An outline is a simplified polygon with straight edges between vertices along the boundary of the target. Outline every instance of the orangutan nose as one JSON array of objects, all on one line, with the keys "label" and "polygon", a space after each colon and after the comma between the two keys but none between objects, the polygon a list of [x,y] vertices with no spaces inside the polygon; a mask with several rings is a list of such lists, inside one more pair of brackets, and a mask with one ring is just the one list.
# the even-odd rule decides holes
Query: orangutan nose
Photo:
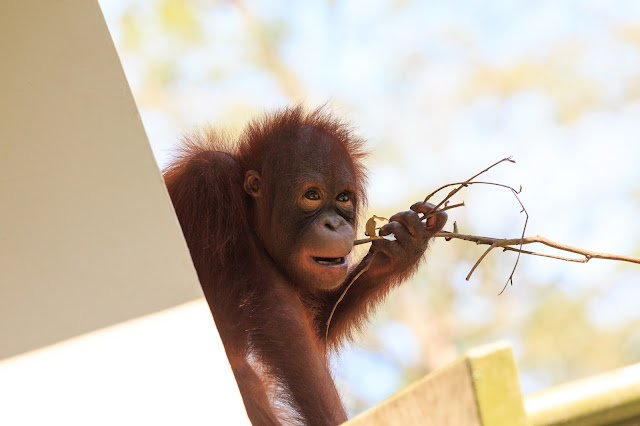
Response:
[{"label": "orangutan nose", "polygon": [[329,216],[324,217],[324,223],[325,227],[326,227],[332,231],[337,231],[340,227],[345,225],[347,224],[345,220],[345,219],[338,215],[333,215]]}]

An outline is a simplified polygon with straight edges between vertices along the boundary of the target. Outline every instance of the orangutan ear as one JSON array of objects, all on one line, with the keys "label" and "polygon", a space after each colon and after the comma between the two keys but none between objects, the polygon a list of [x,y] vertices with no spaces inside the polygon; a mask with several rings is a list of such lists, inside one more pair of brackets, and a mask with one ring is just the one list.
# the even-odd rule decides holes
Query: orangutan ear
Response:
[{"label": "orangutan ear", "polygon": [[245,175],[244,186],[244,190],[250,195],[255,198],[261,197],[261,178],[260,173],[254,170],[248,170]]}]

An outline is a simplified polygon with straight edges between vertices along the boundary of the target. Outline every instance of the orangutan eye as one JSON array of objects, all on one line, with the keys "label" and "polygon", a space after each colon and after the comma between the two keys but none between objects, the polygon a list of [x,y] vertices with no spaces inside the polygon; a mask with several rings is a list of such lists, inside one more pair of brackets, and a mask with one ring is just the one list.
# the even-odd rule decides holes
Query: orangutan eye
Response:
[{"label": "orangutan eye", "polygon": [[308,190],[304,195],[304,197],[310,200],[317,201],[315,200],[320,200],[320,194],[315,190]]},{"label": "orangutan eye", "polygon": [[336,198],[337,201],[340,202],[348,202],[350,201],[350,197],[348,193],[342,192],[344,193],[340,193]]}]

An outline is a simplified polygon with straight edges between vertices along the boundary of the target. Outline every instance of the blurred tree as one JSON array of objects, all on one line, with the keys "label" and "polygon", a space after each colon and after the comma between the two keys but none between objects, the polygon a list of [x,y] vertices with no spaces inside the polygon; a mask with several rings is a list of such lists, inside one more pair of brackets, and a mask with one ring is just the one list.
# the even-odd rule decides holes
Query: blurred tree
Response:
[{"label": "blurred tree", "polygon": [[[222,123],[236,129],[265,108],[303,101],[313,105],[327,100],[355,123],[371,145],[370,214],[387,216],[406,207],[440,184],[464,179],[496,160],[513,153],[519,165],[494,171],[486,178],[525,188],[523,199],[531,215],[528,234],[539,234],[585,248],[639,255],[640,228],[637,219],[640,202],[640,145],[637,140],[640,128],[640,9],[633,0],[610,3],[584,1],[487,3],[475,0],[448,2],[282,1],[278,2],[179,0],[101,2],[161,167],[168,148],[184,131],[207,122]],[[433,243],[429,259],[411,282],[395,291],[368,330],[336,361],[336,372],[351,414],[359,412],[448,361],[467,348],[502,338],[514,343],[525,393],[640,360],[640,290],[636,285],[640,272],[637,267],[595,261],[580,266],[539,258],[522,258],[514,286],[498,297],[515,259],[510,253],[491,253],[467,283],[464,278],[484,248],[457,241]],[[519,236],[523,219],[509,195],[473,188],[460,193],[468,207],[450,212],[463,232],[499,237]]]}]

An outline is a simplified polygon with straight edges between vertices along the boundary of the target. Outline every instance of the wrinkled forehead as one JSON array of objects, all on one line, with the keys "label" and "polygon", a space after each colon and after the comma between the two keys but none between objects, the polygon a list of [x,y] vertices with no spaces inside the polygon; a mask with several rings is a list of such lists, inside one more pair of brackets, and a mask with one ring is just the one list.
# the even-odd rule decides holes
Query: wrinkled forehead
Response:
[{"label": "wrinkled forehead", "polygon": [[281,175],[287,181],[295,184],[302,180],[323,181],[338,184],[353,183],[355,180],[354,165],[347,150],[341,142],[335,140],[326,132],[305,125],[300,127],[296,133],[289,138],[283,138],[276,141],[272,148],[269,162],[272,166],[272,171],[276,176]]}]

